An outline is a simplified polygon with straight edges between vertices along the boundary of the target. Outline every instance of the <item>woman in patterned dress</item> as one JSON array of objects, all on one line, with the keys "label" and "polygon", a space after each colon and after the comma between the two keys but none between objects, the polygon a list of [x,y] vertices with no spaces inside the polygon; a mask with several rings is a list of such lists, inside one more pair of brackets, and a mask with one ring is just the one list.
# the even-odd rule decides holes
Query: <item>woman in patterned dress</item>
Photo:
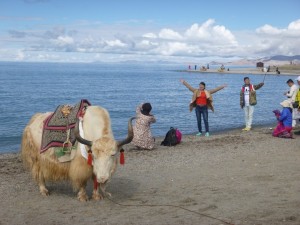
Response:
[{"label": "woman in patterned dress", "polygon": [[144,103],[139,105],[136,109],[136,120],[135,124],[133,128],[134,136],[132,142],[132,144],[138,147],[139,148],[151,150],[153,149],[155,144],[155,140],[152,136],[152,135],[150,127],[151,123],[155,123],[156,121],[155,117],[151,114],[150,113],[152,107],[150,103]]}]

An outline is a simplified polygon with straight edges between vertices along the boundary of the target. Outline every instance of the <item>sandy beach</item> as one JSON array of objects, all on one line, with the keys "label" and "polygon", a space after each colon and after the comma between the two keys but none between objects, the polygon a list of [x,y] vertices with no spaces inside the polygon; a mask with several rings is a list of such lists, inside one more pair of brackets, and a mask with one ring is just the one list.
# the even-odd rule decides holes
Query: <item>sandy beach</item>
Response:
[{"label": "sandy beach", "polygon": [[[39,193],[38,188],[28,171],[24,170],[19,153],[5,154],[0,154],[0,211],[0,225],[13,224],[43,224],[47,225],[60,224],[116,224],[120,225],[161,224],[207,224],[211,225],[230,224],[252,225],[257,224],[286,224],[293,225],[300,224],[300,147],[300,136],[295,134],[295,139],[282,139],[272,137],[270,127],[255,128],[249,132],[243,132],[236,130],[213,135],[209,138],[192,136],[184,136],[181,144],[174,147],[157,146],[156,150],[148,151],[138,151],[130,144],[126,146],[126,162],[124,166],[119,166],[107,189],[112,195],[112,200],[122,205],[117,204],[107,199],[97,201],[79,202],[70,185],[65,182],[47,184],[50,192],[50,197],[42,197]],[[89,195],[92,189],[91,182],[88,186]],[[160,143],[161,137],[156,141]]]}]

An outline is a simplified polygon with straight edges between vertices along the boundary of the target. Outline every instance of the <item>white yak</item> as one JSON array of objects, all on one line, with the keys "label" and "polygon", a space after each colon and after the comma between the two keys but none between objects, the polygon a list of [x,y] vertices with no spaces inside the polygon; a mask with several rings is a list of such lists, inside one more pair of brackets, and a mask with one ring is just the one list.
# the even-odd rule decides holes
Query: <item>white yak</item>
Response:
[{"label": "white yak", "polygon": [[128,134],[127,138],[121,141],[115,141],[113,136],[109,114],[106,109],[98,106],[89,106],[86,110],[83,119],[83,126],[84,138],[80,137],[79,126],[79,120],[77,120],[74,132],[77,140],[86,146],[86,150],[91,149],[93,166],[87,164],[87,160],[82,155],[78,144],[74,159],[72,161],[62,163],[57,160],[54,148],[49,148],[45,153],[40,153],[40,149],[41,145],[43,128],[43,121],[52,113],[38,113],[33,116],[24,130],[22,140],[21,153],[24,164],[31,170],[33,177],[37,182],[39,186],[40,193],[45,196],[50,195],[44,182],[49,181],[70,180],[75,190],[79,190],[78,195],[78,200],[83,201],[88,200],[86,189],[87,182],[94,175],[98,183],[94,188],[92,198],[96,200],[104,198],[99,192],[99,184],[101,189],[105,194],[105,186],[116,169],[117,163],[117,158],[120,148],[124,145],[130,143],[133,137],[132,124],[132,117],[128,123]]}]

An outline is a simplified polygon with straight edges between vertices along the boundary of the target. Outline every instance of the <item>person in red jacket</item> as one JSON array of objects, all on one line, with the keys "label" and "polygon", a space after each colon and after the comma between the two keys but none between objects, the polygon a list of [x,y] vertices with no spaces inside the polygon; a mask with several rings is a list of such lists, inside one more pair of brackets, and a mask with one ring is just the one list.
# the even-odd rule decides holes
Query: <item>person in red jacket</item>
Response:
[{"label": "person in red jacket", "polygon": [[200,88],[194,88],[185,81],[185,80],[181,79],[180,82],[186,86],[193,94],[192,99],[190,103],[190,111],[192,111],[194,107],[195,108],[197,121],[198,129],[199,132],[195,135],[200,136],[202,135],[202,126],[201,117],[202,115],[205,127],[205,136],[207,137],[211,134],[209,134],[208,113],[208,109],[214,111],[213,105],[212,102],[212,94],[222,89],[228,85],[223,85],[211,90],[206,90],[206,86],[204,82],[200,82],[199,87]]}]

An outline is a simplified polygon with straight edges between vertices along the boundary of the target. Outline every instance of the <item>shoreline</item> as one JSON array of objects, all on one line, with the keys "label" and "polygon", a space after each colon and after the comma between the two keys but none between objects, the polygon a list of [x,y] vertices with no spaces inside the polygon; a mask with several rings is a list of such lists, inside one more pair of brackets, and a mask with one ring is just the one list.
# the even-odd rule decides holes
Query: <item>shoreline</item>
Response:
[{"label": "shoreline", "polygon": [[209,73],[228,74],[242,74],[261,75],[265,75],[282,76],[280,75],[287,76],[299,76],[300,74],[300,70],[282,70],[280,74],[278,74],[274,71],[268,72],[264,72],[259,69],[255,68],[233,68],[228,71],[227,70],[221,71],[218,70],[220,69],[209,69],[205,71],[199,70],[174,70],[177,72],[199,73]]},{"label": "shoreline", "polygon": [[[252,131],[246,132],[241,129],[245,126],[241,126],[232,128],[223,129],[216,131],[210,131],[210,135],[209,137],[205,137],[203,136],[199,138],[204,138],[208,140],[213,137],[216,136],[220,136],[229,134],[234,133],[246,133],[251,134],[251,132],[255,132],[257,130],[267,130],[271,132],[277,125],[276,121],[275,123],[270,123],[262,125],[254,125],[251,130]],[[12,155],[16,155],[20,154],[21,149],[17,150],[11,151],[0,152],[0,159],[1,159],[6,156]],[[160,143],[164,140],[165,136],[154,136],[155,140],[156,140],[155,149],[156,149],[160,147]],[[191,138],[195,138],[197,133],[197,131],[195,132],[186,134],[182,134],[182,137]],[[293,129],[293,133],[294,132],[300,131],[300,124]]]},{"label": "shoreline", "polygon": [[[210,131],[211,136],[218,135],[220,135],[228,133],[228,132],[241,131],[244,126],[242,126],[244,125],[232,128],[225,128],[223,129]],[[255,125],[254,124],[253,129],[268,128],[272,127],[272,128],[276,127],[276,122],[274,123],[270,123],[262,125]],[[0,152],[0,155],[7,154],[11,154],[15,153],[16,154],[20,152],[20,148],[19,150],[7,151]],[[161,142],[165,137],[165,135],[161,136],[154,136],[155,140]],[[195,136],[195,134],[199,132],[196,131],[190,133],[184,134],[181,135],[188,136]],[[156,145],[158,145],[158,142],[156,142]],[[21,146],[21,143],[20,144]]]}]

